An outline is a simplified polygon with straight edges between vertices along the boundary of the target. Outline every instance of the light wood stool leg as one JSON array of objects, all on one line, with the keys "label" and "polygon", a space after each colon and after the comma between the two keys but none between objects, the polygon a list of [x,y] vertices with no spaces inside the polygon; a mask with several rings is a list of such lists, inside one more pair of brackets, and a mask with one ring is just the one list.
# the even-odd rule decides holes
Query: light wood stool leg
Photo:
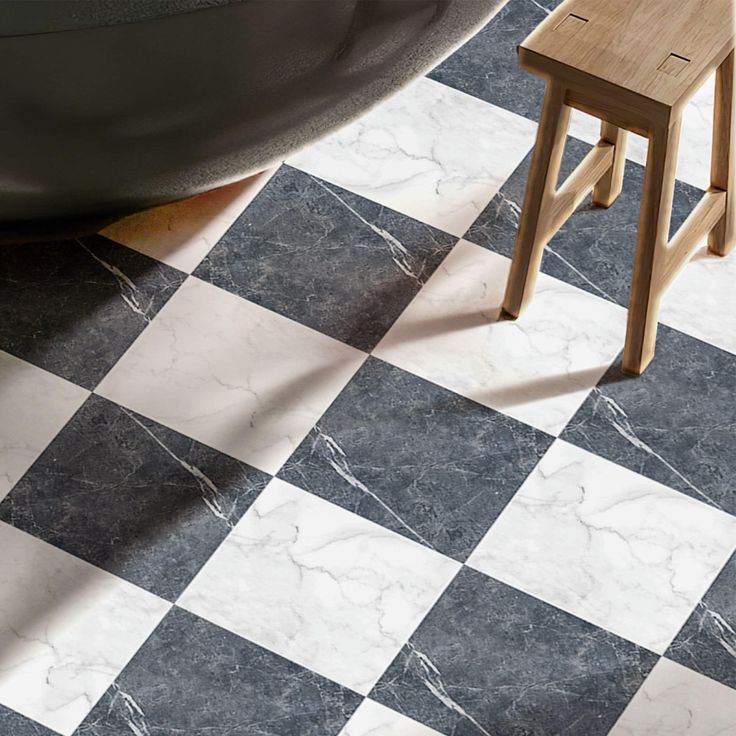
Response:
[{"label": "light wood stool leg", "polygon": [[626,151],[627,131],[603,120],[601,127],[601,139],[614,145],[614,160],[610,168],[598,182],[593,189],[592,201],[594,205],[606,208],[610,207],[620,194],[622,190]]},{"label": "light wood stool leg", "polygon": [[564,104],[565,90],[557,81],[550,80],[547,84],[527,185],[511,268],[503,304],[503,311],[507,317],[516,318],[531,299],[541,262],[544,247],[554,233],[550,228],[549,218],[545,211],[553,196],[556,186],[569,122],[570,108]]},{"label": "light wood stool leg", "polygon": [[715,254],[725,256],[736,246],[736,115],[734,109],[734,77],[735,55],[733,51],[717,70],[716,79],[711,176],[711,187],[727,191],[726,210],[724,215],[709,235],[709,250]]},{"label": "light wood stool leg", "polygon": [[675,180],[677,154],[681,123],[678,118],[669,129],[655,129],[650,133],[646,172],[643,192],[628,316],[627,329],[622,368],[627,373],[638,375],[647,367],[654,354],[659,304],[662,289],[659,282],[662,277],[668,239]]}]

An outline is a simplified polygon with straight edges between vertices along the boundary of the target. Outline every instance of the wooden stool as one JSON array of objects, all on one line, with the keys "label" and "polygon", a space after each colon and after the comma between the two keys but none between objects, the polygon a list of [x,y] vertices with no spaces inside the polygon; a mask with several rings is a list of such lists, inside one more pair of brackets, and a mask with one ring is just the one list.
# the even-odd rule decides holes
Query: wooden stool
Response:
[{"label": "wooden stool", "polygon": [[[736,245],[736,136],[734,122],[734,0],[565,0],[519,47],[520,66],[546,78],[546,90],[510,274],[503,305],[507,317],[516,318],[531,298],[544,247],[592,189],[594,204],[608,208],[621,192],[627,130],[646,136],[649,144],[629,308],[623,371],[639,375],[653,358],[660,296],[707,234],[710,251],[724,256]],[[711,187],[672,240],[668,240],[682,110],[691,96],[717,68],[711,175]],[[601,119],[601,139],[559,189],[557,183],[571,106]]]}]

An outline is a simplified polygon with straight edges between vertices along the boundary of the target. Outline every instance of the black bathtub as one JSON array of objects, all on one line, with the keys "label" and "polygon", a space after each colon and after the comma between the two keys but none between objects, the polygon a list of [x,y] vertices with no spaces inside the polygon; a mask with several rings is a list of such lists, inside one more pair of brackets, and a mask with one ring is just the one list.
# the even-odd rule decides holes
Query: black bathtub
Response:
[{"label": "black bathtub", "polygon": [[358,115],[437,62],[489,19],[502,0],[51,0],[1,0],[0,5],[0,230],[6,239],[93,228],[132,212],[199,193],[258,171]]}]

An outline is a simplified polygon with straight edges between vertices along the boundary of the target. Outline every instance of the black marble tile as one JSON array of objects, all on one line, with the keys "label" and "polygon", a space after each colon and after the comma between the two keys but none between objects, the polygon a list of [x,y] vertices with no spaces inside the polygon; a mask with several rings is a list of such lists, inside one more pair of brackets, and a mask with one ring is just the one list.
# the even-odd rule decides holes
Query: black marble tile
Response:
[{"label": "black marble tile", "polygon": [[734,554],[709,589],[671,645],[666,653],[667,657],[689,668],[736,689],[736,554]]},{"label": "black marble tile", "polygon": [[736,403],[733,396],[736,383],[736,356],[660,324],[654,360],[641,377],[629,377],[622,374],[619,359],[612,365],[561,434],[564,439],[679,491],[736,515],[736,431]]},{"label": "black marble tile", "polygon": [[39,244],[5,245],[0,250],[0,348],[89,389],[93,389],[183,281],[185,274],[98,235],[81,239]]},{"label": "black marble tile", "polygon": [[269,476],[245,464],[142,417],[94,394],[89,398],[0,505],[0,519],[165,598],[175,600],[268,482]]},{"label": "black marble tile", "polygon": [[0,705],[0,733],[3,736],[58,736],[55,732],[28,718],[10,709]]},{"label": "black marble tile", "polygon": [[461,561],[465,560],[552,442],[551,436],[374,358],[369,358],[284,466],[278,476],[313,493]]},{"label": "black marble tile", "polygon": [[[542,263],[543,272],[624,306],[628,304],[645,168],[634,162],[626,161],[624,187],[617,201],[608,209],[593,206],[589,195],[553,238],[545,250]],[[512,257],[532,153],[530,152],[464,236],[470,241],[508,257]],[[672,233],[681,225],[703,195],[702,190],[678,181],[675,188],[671,224]],[[572,137],[568,137],[560,175],[561,183],[590,150],[590,145]]]},{"label": "black marble tile", "polygon": [[427,75],[435,80],[518,114],[538,121],[544,90],[544,84],[541,78],[521,69],[518,62],[517,47],[547,16],[562,0],[510,0],[481,31]]},{"label": "black marble tile", "polygon": [[374,347],[456,242],[454,237],[287,166],[283,166],[195,271],[195,275],[258,304],[366,351]]},{"label": "black marble tile", "polygon": [[464,567],[371,692],[372,698],[447,735],[458,736],[605,736],[658,659],[657,655],[473,570]]},{"label": "black marble tile", "polygon": [[175,607],[135,656],[78,729],[74,736],[128,736],[132,734],[200,736],[336,736],[362,699],[357,694],[258,646]]}]

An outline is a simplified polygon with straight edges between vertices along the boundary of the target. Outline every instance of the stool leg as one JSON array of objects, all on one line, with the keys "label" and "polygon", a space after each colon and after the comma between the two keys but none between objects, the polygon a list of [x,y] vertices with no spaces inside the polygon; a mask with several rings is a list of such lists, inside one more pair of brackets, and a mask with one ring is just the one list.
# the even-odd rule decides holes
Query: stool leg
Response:
[{"label": "stool leg", "polygon": [[735,52],[731,53],[719,68],[716,75],[716,81],[711,174],[711,185],[715,188],[727,191],[726,204],[726,213],[710,233],[708,242],[710,251],[715,254],[725,256],[736,246],[736,115],[734,109],[734,82]]},{"label": "stool leg", "polygon": [[594,205],[605,208],[610,207],[622,191],[624,169],[625,163],[627,135],[627,131],[603,120],[601,127],[601,139],[614,145],[614,159],[610,168],[593,188],[592,201]]},{"label": "stool leg", "polygon": [[544,247],[554,233],[549,231],[549,218],[545,215],[545,210],[556,188],[569,120],[570,108],[564,104],[565,89],[558,83],[551,79],[547,84],[527,185],[522,212],[520,219],[515,248],[503,304],[503,311],[507,317],[516,318],[531,299],[541,262]]},{"label": "stool leg", "polygon": [[655,129],[650,133],[646,172],[641,208],[627,325],[627,330],[622,367],[624,372],[636,375],[641,374],[650,362],[654,354],[660,296],[662,290],[658,282],[662,270],[668,239],[675,180],[676,162],[681,122],[678,118],[669,129]]}]

